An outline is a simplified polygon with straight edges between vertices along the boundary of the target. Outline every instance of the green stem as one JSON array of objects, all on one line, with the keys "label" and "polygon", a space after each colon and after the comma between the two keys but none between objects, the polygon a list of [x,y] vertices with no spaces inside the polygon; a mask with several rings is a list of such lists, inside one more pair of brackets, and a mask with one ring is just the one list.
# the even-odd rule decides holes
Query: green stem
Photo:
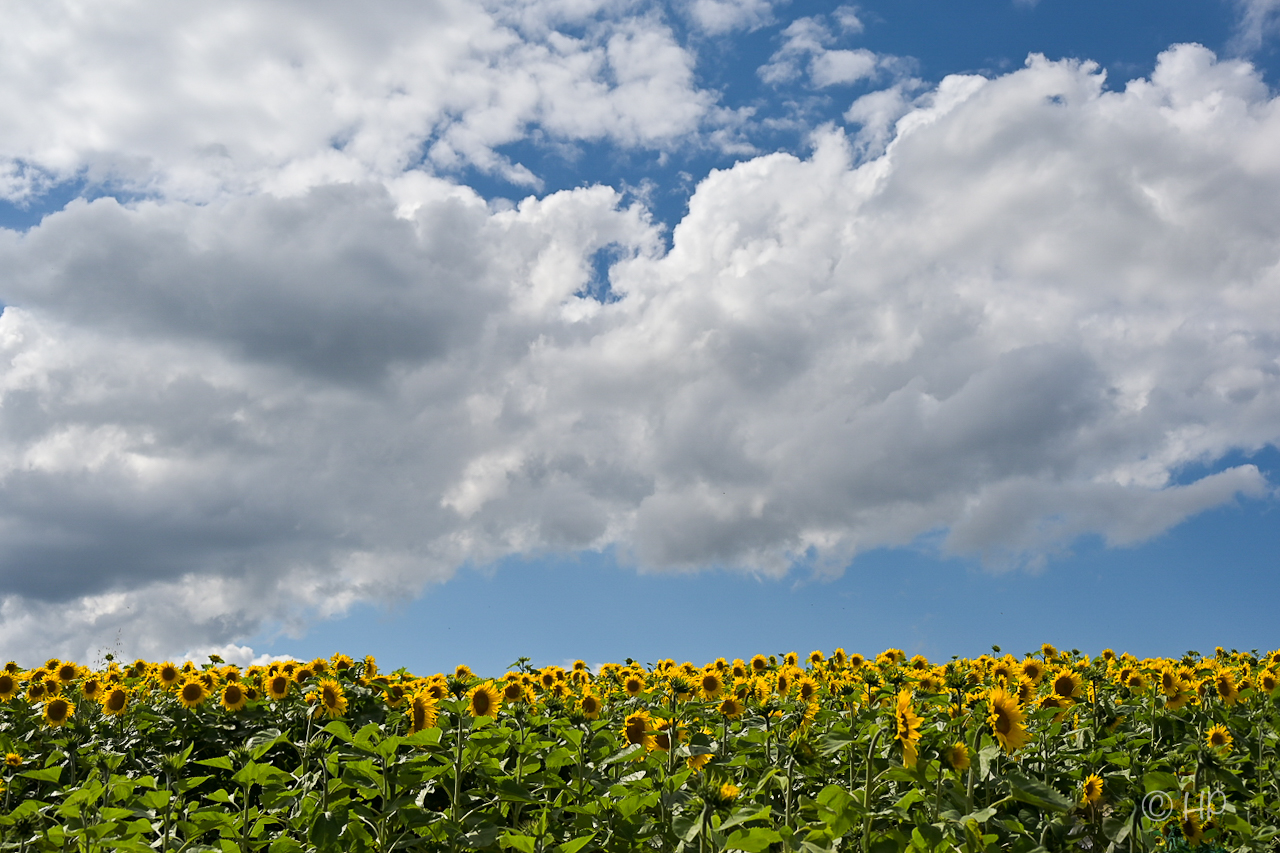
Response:
[{"label": "green stem", "polygon": [[867,753],[867,763],[865,775],[864,798],[864,806],[865,816],[861,844],[863,853],[868,853],[872,823],[871,804],[873,761],[875,749],[883,732],[883,729],[877,729],[869,745]]}]

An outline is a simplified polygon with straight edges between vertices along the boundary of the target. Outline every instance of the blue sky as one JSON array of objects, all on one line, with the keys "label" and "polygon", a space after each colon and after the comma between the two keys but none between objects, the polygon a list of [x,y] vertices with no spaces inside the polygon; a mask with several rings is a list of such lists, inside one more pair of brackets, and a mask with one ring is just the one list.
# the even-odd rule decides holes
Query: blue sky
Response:
[{"label": "blue sky", "polygon": [[4,12],[0,155],[0,651],[10,657],[187,656],[366,655],[422,673],[463,663],[494,675],[512,661],[707,659],[839,647],[871,654],[891,645],[934,658],[1055,645],[1150,655],[1275,645],[1267,603],[1280,595],[1276,485],[1280,478],[1280,6],[1272,0],[1184,3],[1037,2],[805,4],[760,0],[443,2],[391,4],[353,18],[340,4],[101,5],[82,15],[61,3]]}]

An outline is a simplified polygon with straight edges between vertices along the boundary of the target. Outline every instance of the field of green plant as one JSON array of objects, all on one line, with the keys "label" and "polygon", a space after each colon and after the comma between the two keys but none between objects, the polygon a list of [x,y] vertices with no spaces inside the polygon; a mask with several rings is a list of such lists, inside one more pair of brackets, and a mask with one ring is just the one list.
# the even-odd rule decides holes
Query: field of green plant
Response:
[{"label": "field of green plant", "polygon": [[201,665],[110,661],[96,671],[57,659],[28,670],[12,662],[0,674],[0,750],[5,756],[0,844],[4,850],[259,851],[513,850],[519,853],[617,851],[1275,850],[1280,842],[1280,777],[1277,773],[1280,651],[1141,660],[1107,651],[1095,658],[1046,646],[1032,654],[956,659],[941,665],[891,649],[871,659],[842,651],[678,664],[530,667],[523,659],[501,678],[480,679],[467,668],[423,678],[344,656],[239,669],[215,658]]}]

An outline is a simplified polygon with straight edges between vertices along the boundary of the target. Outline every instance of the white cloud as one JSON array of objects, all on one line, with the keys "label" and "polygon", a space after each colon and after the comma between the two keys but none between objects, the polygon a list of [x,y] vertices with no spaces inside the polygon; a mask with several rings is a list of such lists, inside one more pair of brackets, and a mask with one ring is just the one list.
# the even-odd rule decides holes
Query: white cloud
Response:
[{"label": "white cloud", "polygon": [[286,2],[267,5],[244,2],[163,4],[110,0],[90,5],[56,0],[6,8],[0,18],[0,109],[0,195],[22,200],[50,182],[82,176],[93,182],[111,181],[136,192],[197,200],[244,192],[298,193],[320,184],[391,178],[424,156],[439,170],[470,164],[533,185],[538,177],[495,150],[537,127],[555,140],[607,140],[620,146],[670,147],[700,130],[715,99],[693,83],[693,59],[656,15],[636,15],[626,4],[546,2],[490,5],[473,0],[386,4],[357,11],[343,4]]},{"label": "white cloud", "polygon": [[[828,46],[836,40],[822,16],[801,18],[794,21],[783,31],[783,44],[757,72],[764,82],[775,85],[794,82],[807,75],[810,85],[820,88],[850,84],[875,77],[884,68],[895,68],[899,63],[895,57],[881,56],[867,49],[833,49]],[[839,26],[847,32],[859,32],[862,24],[845,6],[834,15]]]},{"label": "white cloud", "polygon": [[[700,183],[667,252],[646,215],[607,188],[578,188],[499,210],[466,189],[419,172],[311,188],[286,198],[259,192],[209,201],[76,202],[24,234],[0,232],[0,545],[0,643],[13,654],[91,656],[121,632],[125,655],[236,648],[266,623],[293,624],[361,601],[410,595],[463,565],[511,554],[617,546],[627,559],[652,570],[720,565],[780,574],[801,554],[837,571],[858,551],[937,535],[946,551],[1032,568],[1088,532],[1121,546],[1144,540],[1204,509],[1270,488],[1249,464],[1185,483],[1183,469],[1280,440],[1280,106],[1249,67],[1185,44],[1162,54],[1153,77],[1107,92],[1095,66],[1031,57],[1026,68],[997,78],[947,78],[896,118],[883,155],[862,161],[841,131],[819,131],[811,158],[773,153],[712,174]],[[621,256],[608,272],[618,302],[583,299],[599,251]],[[230,158],[247,176],[271,172],[253,151]]]},{"label": "white cloud", "polygon": [[1235,49],[1247,54],[1259,50],[1265,39],[1276,32],[1280,23],[1280,0],[1235,0],[1235,4],[1239,11],[1235,34],[1232,41]]},{"label": "white cloud", "polygon": [[686,7],[686,13],[696,27],[707,35],[722,35],[738,30],[753,30],[773,22],[773,7],[787,2],[774,0],[691,0]]}]

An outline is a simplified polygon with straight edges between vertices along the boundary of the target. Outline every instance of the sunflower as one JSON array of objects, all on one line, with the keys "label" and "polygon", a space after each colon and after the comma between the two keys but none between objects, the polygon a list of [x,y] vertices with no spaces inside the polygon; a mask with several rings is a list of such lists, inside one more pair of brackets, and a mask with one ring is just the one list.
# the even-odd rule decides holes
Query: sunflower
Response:
[{"label": "sunflower", "polygon": [[686,760],[687,766],[696,773],[700,772],[713,758],[712,754],[706,753],[695,755],[689,756]]},{"label": "sunflower", "polygon": [[304,684],[316,676],[316,671],[310,665],[304,665],[295,669],[292,678],[299,684]]},{"label": "sunflower", "polygon": [[1052,683],[1053,694],[1065,700],[1075,700],[1081,695],[1081,678],[1071,670],[1062,669],[1056,674]]},{"label": "sunflower", "polygon": [[333,679],[321,679],[318,686],[319,703],[317,707],[317,713],[334,718],[342,716],[348,708],[348,701],[339,682]]},{"label": "sunflower", "polygon": [[1140,671],[1134,670],[1125,681],[1125,685],[1133,691],[1138,692],[1144,691],[1148,685],[1145,677]]},{"label": "sunflower", "polygon": [[502,699],[504,703],[508,703],[523,702],[527,701],[526,694],[526,686],[519,681],[512,680],[505,683],[502,689]]},{"label": "sunflower", "polygon": [[414,733],[434,727],[438,718],[438,710],[436,700],[426,692],[418,692],[412,697],[406,708],[406,715],[409,719],[412,732]]},{"label": "sunflower", "polygon": [[42,668],[49,672],[55,671],[61,663],[61,660],[57,658],[50,658],[45,663]]},{"label": "sunflower", "polygon": [[1184,839],[1192,845],[1197,847],[1203,836],[1203,826],[1193,810],[1186,809],[1180,818],[1175,818],[1174,823],[1178,828]]},{"label": "sunflower", "polygon": [[470,680],[476,677],[475,676],[471,669],[466,664],[461,664],[456,667],[455,666],[454,677],[461,680]]},{"label": "sunflower", "polygon": [[803,677],[797,681],[797,687],[799,696],[801,700],[807,703],[813,701],[818,691],[818,684],[812,679],[808,677]]},{"label": "sunflower", "polygon": [[785,666],[792,667],[796,666],[798,663],[798,655],[794,652],[789,652],[784,657],[783,661]]},{"label": "sunflower", "polygon": [[578,701],[578,708],[587,720],[595,720],[599,718],[601,711],[603,707],[603,703],[600,697],[590,692],[585,692]]},{"label": "sunflower", "polygon": [[750,666],[753,672],[758,673],[764,672],[769,666],[767,659],[763,655],[757,654],[750,660]]},{"label": "sunflower", "polygon": [[1102,799],[1103,789],[1103,781],[1101,777],[1096,774],[1090,774],[1084,781],[1082,787],[1081,801],[1082,805],[1095,805]]},{"label": "sunflower", "polygon": [[334,655],[329,659],[334,672],[340,675],[345,673],[354,666],[354,662],[352,658],[344,654],[339,653]]},{"label": "sunflower", "polygon": [[21,755],[12,752],[5,755],[5,766],[11,769],[15,769],[21,767],[23,763]]},{"label": "sunflower", "polygon": [[220,705],[229,712],[237,712],[243,709],[247,703],[248,698],[244,686],[237,682],[229,682],[221,689]]},{"label": "sunflower", "polygon": [[501,704],[501,694],[491,683],[486,682],[472,689],[468,695],[469,702],[468,711],[472,717],[494,717]]},{"label": "sunflower", "polygon": [[709,670],[703,673],[697,682],[700,694],[705,698],[709,700],[719,698],[724,688],[724,683],[718,672]]},{"label": "sunflower", "polygon": [[183,707],[189,709],[199,706],[209,698],[209,690],[200,678],[189,678],[182,686],[178,694],[178,698]]},{"label": "sunflower", "polygon": [[638,695],[644,691],[645,687],[645,683],[643,678],[637,674],[630,674],[625,677],[623,681],[623,689],[628,695],[633,697]]},{"label": "sunflower", "polygon": [[267,697],[275,701],[280,701],[287,697],[290,691],[292,682],[288,676],[281,673],[277,673],[266,678],[263,683],[263,689]]},{"label": "sunflower", "polygon": [[908,767],[914,767],[917,761],[918,755],[916,746],[921,738],[920,728],[921,720],[914,712],[911,705],[911,691],[903,690],[898,693],[895,714],[895,739],[901,744],[903,751],[903,764]]},{"label": "sunflower", "polygon": [[0,674],[0,701],[6,702],[13,698],[19,691],[19,683],[15,675],[6,671]]},{"label": "sunflower", "polygon": [[1238,697],[1238,690],[1233,673],[1229,670],[1219,670],[1214,677],[1214,688],[1220,698],[1228,705],[1234,705]]},{"label": "sunflower", "polygon": [[129,693],[126,688],[117,686],[104,691],[101,701],[102,712],[109,716],[117,716],[123,713],[127,707],[129,699]]},{"label": "sunflower", "polygon": [[744,679],[748,676],[749,669],[748,665],[740,659],[735,659],[731,668],[731,674],[734,679]]},{"label": "sunflower", "polygon": [[946,763],[957,772],[961,772],[967,769],[970,765],[970,753],[966,744],[962,741],[957,741],[943,751],[943,757]]},{"label": "sunflower", "polygon": [[56,728],[61,726],[68,722],[74,714],[74,707],[67,699],[56,697],[46,702],[43,709],[43,717],[46,724],[51,727]]},{"label": "sunflower", "polygon": [[1024,725],[1024,716],[1016,698],[1000,687],[991,691],[988,697],[989,703],[989,713],[987,721],[1001,746],[1008,752],[1013,752],[1025,745],[1031,739]]},{"label": "sunflower", "polygon": [[777,673],[776,680],[776,692],[781,696],[787,696],[790,692],[793,685],[793,681],[789,672],[784,670]]},{"label": "sunflower", "polygon": [[744,710],[742,702],[735,696],[729,696],[722,701],[719,706],[719,712],[728,719],[736,719],[741,716]]},{"label": "sunflower", "polygon": [[1224,726],[1220,725],[1215,725],[1206,732],[1205,739],[1206,744],[1211,748],[1227,752],[1231,749],[1233,742],[1232,736]]},{"label": "sunflower", "polygon": [[1046,670],[1042,662],[1034,658],[1028,658],[1021,663],[1022,675],[1030,679],[1034,684],[1038,685],[1045,675]]},{"label": "sunflower", "polygon": [[723,804],[728,805],[738,798],[740,791],[739,787],[731,783],[723,783],[719,789],[719,798]]},{"label": "sunflower", "polygon": [[85,699],[97,700],[103,689],[100,681],[95,678],[88,678],[81,686],[81,692]]},{"label": "sunflower", "polygon": [[69,661],[62,663],[56,667],[50,669],[51,672],[61,683],[66,684],[73,682],[80,676],[80,667],[74,663]]},{"label": "sunflower", "polygon": [[1041,647],[1042,654],[1045,659],[1050,661],[1056,659],[1059,654],[1058,650],[1052,644],[1044,643]]},{"label": "sunflower", "polygon": [[646,711],[640,710],[626,717],[622,731],[623,737],[628,744],[640,744],[645,750],[650,751],[655,748],[654,732],[651,726],[651,718]]},{"label": "sunflower", "polygon": [[170,688],[177,684],[181,676],[180,670],[170,662],[165,662],[158,667],[155,674],[161,686],[165,688]]},{"label": "sunflower", "polygon": [[1260,688],[1265,692],[1270,693],[1274,691],[1277,685],[1277,673],[1271,670],[1265,670],[1258,676],[1258,683]]},{"label": "sunflower", "polygon": [[27,694],[27,702],[32,703],[40,701],[45,698],[46,690],[44,683],[34,681],[29,684]]}]

